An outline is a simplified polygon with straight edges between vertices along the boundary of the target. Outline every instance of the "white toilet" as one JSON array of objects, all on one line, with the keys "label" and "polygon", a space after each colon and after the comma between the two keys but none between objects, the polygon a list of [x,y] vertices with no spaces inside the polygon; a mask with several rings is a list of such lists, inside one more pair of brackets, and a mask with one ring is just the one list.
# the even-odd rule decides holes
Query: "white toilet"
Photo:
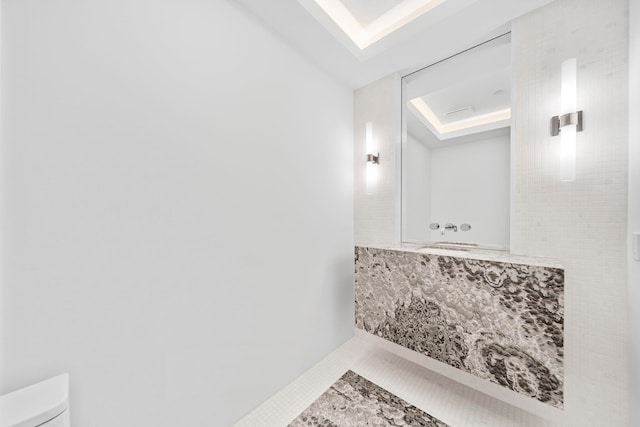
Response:
[{"label": "white toilet", "polygon": [[38,426],[49,427],[70,427],[69,415],[68,386],[69,378],[67,373],[58,376],[22,389],[0,396],[0,427],[34,427]]}]

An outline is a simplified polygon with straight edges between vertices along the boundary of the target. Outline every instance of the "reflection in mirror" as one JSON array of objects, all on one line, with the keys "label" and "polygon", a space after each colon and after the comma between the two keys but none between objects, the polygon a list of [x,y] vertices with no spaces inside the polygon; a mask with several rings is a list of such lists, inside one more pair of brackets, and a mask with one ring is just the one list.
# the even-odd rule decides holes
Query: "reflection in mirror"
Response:
[{"label": "reflection in mirror", "polygon": [[402,208],[402,241],[407,242],[428,243],[442,241],[471,243],[491,248],[507,249],[509,242],[510,140],[511,106],[511,87],[510,34],[505,34],[480,45],[403,77]]}]

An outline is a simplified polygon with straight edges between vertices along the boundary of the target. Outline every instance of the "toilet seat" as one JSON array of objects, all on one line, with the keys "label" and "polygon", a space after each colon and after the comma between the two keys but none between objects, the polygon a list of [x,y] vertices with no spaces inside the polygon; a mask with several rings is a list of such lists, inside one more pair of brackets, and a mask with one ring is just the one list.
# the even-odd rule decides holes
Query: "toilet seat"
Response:
[{"label": "toilet seat", "polygon": [[59,417],[68,410],[68,374],[63,374],[58,376],[22,389],[0,396],[0,427],[33,427],[42,425]]}]

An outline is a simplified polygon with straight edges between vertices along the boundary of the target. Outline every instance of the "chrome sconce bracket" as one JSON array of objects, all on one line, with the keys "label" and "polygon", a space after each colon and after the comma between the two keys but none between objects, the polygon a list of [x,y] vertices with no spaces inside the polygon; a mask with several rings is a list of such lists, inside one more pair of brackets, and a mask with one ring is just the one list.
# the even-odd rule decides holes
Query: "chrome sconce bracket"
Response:
[{"label": "chrome sconce bracket", "polygon": [[367,163],[378,164],[379,164],[379,153],[375,153],[377,154],[367,154]]},{"label": "chrome sconce bracket", "polygon": [[583,132],[583,111],[576,111],[578,112],[568,113],[561,116],[553,116],[551,119],[551,136],[556,136],[560,134],[562,127],[575,124],[576,126],[576,132]]}]

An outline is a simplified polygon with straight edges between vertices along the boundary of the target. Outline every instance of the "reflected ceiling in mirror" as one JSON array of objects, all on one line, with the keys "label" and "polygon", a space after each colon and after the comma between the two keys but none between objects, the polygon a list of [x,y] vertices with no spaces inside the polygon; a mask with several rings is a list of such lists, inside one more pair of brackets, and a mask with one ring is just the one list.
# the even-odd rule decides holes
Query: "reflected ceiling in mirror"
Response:
[{"label": "reflected ceiling in mirror", "polygon": [[510,78],[511,74],[510,53],[510,36],[507,34],[482,45],[412,74],[404,78],[407,92],[408,130],[420,133],[420,139],[433,146],[441,145],[441,141],[449,140],[447,144],[469,140],[453,141],[458,138],[492,130],[509,128],[511,119],[511,107]]}]

